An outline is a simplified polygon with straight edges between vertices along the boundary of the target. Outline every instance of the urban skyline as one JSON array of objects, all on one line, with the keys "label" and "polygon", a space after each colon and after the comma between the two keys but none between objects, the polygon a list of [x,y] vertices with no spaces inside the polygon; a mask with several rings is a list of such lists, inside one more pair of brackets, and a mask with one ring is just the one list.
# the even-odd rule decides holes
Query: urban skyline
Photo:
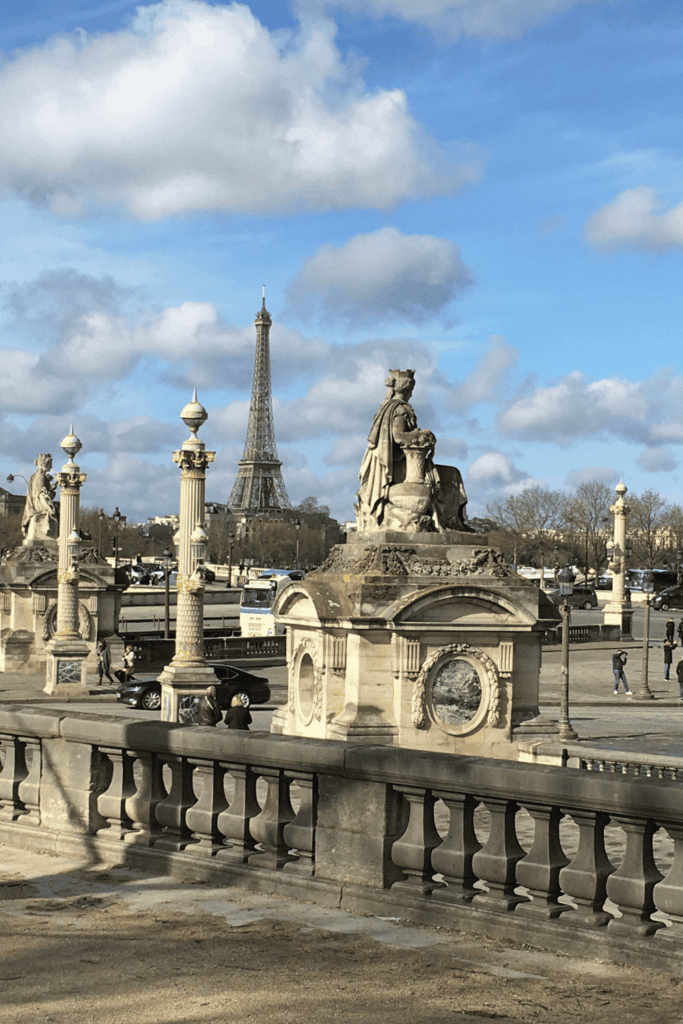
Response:
[{"label": "urban skyline", "polygon": [[207,475],[207,500],[225,503],[237,470],[247,426],[254,355],[253,320],[265,282],[270,313],[275,435],[292,504],[314,494],[341,521],[351,518],[359,465],[390,366],[416,369],[414,404],[421,425],[438,435],[437,458],[462,469],[474,516],[488,503],[532,485],[570,488],[595,477],[612,487],[622,476],[632,493],[651,487],[680,502],[683,387],[679,356],[682,227],[680,57],[683,27],[674,5],[548,0],[532,6],[522,0],[435,0],[417,9],[401,0],[309,0],[288,6],[266,0],[245,5],[179,1],[151,4],[29,1],[8,6],[0,32],[4,109],[0,116],[0,215],[4,237],[0,452],[5,472],[30,476],[37,453],[50,450],[59,469],[59,442],[72,423],[83,444],[84,506],[118,507],[139,520],[177,508],[177,478],[170,454],[186,437],[178,415],[196,387],[210,417],[202,433],[217,459]]}]

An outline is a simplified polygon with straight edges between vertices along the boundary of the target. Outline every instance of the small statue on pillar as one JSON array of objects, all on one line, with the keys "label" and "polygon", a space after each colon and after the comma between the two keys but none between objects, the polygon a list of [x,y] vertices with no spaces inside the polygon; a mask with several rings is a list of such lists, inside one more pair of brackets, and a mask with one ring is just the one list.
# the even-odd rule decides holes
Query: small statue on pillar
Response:
[{"label": "small statue on pillar", "polygon": [[432,432],[418,428],[416,415],[410,403],[415,382],[413,370],[390,370],[386,382],[389,391],[374,418],[367,449],[359,474],[361,484],[357,496],[356,514],[359,534],[382,531],[421,532],[472,531],[465,519],[466,494],[460,471],[454,467],[436,465],[433,461],[436,438]]},{"label": "small statue on pillar", "polygon": [[52,467],[52,455],[45,453],[37,456],[35,463],[38,467],[29,480],[27,496],[22,521],[23,545],[28,546],[42,545],[48,539],[55,540],[58,536],[58,516],[54,501],[56,493],[56,488],[50,471]]}]

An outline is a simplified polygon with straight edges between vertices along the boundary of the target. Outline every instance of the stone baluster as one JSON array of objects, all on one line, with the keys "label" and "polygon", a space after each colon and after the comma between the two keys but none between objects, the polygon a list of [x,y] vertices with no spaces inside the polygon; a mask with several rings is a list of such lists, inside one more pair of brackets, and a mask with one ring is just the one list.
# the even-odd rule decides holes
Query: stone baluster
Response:
[{"label": "stone baluster", "polygon": [[27,824],[40,824],[40,786],[42,762],[42,748],[40,738],[33,736],[19,738],[24,745],[24,763],[27,768],[27,775],[19,782],[18,793],[19,800],[23,808],[21,822]]},{"label": "stone baluster", "polygon": [[607,895],[622,913],[622,918],[613,918],[608,924],[608,932],[647,936],[664,927],[663,923],[650,919],[656,908],[653,898],[654,886],[664,878],[655,865],[653,853],[653,838],[658,826],[650,819],[641,819],[618,814],[613,817],[626,834],[626,850],[621,864],[617,870],[608,877],[606,885]]},{"label": "stone baluster", "polygon": [[289,847],[284,839],[284,828],[294,817],[289,795],[290,781],[280,768],[256,768],[257,773],[266,780],[268,788],[265,802],[259,814],[250,820],[250,829],[253,839],[264,848],[249,855],[249,863],[260,868],[280,869],[290,858],[288,854]]},{"label": "stone baluster", "polygon": [[261,809],[256,797],[256,776],[250,766],[239,763],[220,762],[223,767],[228,770],[234,781],[234,794],[228,808],[218,815],[217,826],[224,839],[224,847],[217,852],[217,859],[235,863],[244,863],[255,850],[255,843],[250,831],[250,821],[260,813]]},{"label": "stone baluster", "polygon": [[477,893],[473,898],[473,904],[488,909],[506,912],[514,910],[518,904],[525,901],[526,897],[515,893],[516,879],[516,864],[525,856],[525,852],[518,842],[515,826],[515,819],[518,806],[515,801],[498,798],[484,798],[483,803],[490,814],[490,834],[487,842],[473,857],[472,863],[475,874],[488,885],[488,892]]},{"label": "stone baluster", "polygon": [[666,876],[653,889],[653,900],[658,910],[667,914],[670,919],[670,926],[659,930],[657,934],[657,940],[667,940],[675,943],[678,949],[683,939],[683,823],[671,824],[667,823],[665,827],[674,844],[672,864]]},{"label": "stone baluster", "polygon": [[139,774],[139,779],[135,793],[126,800],[126,813],[131,821],[133,830],[124,836],[125,843],[146,846],[151,845],[163,834],[156,818],[156,807],[167,795],[163,783],[163,765],[159,758],[150,751],[128,750],[128,754],[133,760]]},{"label": "stone baluster", "polygon": [[24,808],[19,796],[19,785],[28,775],[25,759],[25,744],[16,736],[12,734],[0,734],[0,741],[4,755],[4,762],[2,771],[0,775],[0,820],[13,821],[23,815]]},{"label": "stone baluster", "polygon": [[534,820],[534,837],[532,845],[528,853],[517,865],[516,874],[518,885],[525,886],[533,898],[531,902],[520,904],[517,913],[545,919],[552,919],[569,909],[568,905],[559,903],[558,898],[562,892],[559,882],[559,875],[562,868],[569,864],[569,860],[564,854],[560,843],[559,828],[563,815],[559,808],[548,805],[524,805]]},{"label": "stone baluster", "polygon": [[607,879],[614,869],[606,854],[604,842],[604,831],[609,822],[609,815],[602,812],[580,812],[570,811],[570,815],[579,828],[579,846],[575,856],[568,866],[561,869],[559,879],[561,888],[578,905],[576,909],[570,908],[562,917],[562,925],[580,928],[605,927],[613,916],[602,908],[606,898],[606,887]]},{"label": "stone baluster", "polygon": [[435,827],[434,818],[434,809],[435,799],[431,791],[418,787],[393,785],[394,790],[404,795],[409,805],[409,817],[407,826],[402,836],[393,843],[391,850],[392,861],[405,873],[405,878],[394,883],[392,889],[402,889],[417,894],[427,895],[439,884],[433,881],[432,851],[442,843],[441,838]]},{"label": "stone baluster", "polygon": [[191,832],[186,823],[186,811],[196,803],[192,782],[193,771],[185,757],[166,754],[162,754],[162,759],[172,772],[172,781],[168,794],[156,807],[157,822],[163,827],[163,834],[154,844],[155,848],[176,852],[184,849],[191,841]]},{"label": "stone baluster", "polygon": [[474,813],[479,801],[471,795],[434,791],[434,797],[442,799],[449,810],[449,831],[443,842],[433,850],[431,861],[433,872],[442,874],[445,887],[434,889],[433,898],[445,902],[468,903],[479,890],[473,886],[477,878],[472,869],[472,857],[482,848],[476,837],[473,821]]},{"label": "stone baluster", "polygon": [[132,823],[126,811],[126,801],[136,793],[133,775],[133,761],[126,751],[117,748],[98,747],[99,751],[106,756],[111,766],[111,776],[108,788],[97,799],[98,812],[108,823],[97,833],[112,839],[121,839],[132,830]]},{"label": "stone baluster", "polygon": [[201,780],[201,789],[199,799],[186,813],[186,825],[192,832],[194,842],[188,851],[194,855],[213,857],[221,847],[222,837],[217,824],[219,816],[228,806],[225,794],[224,779],[227,770],[225,766],[212,760],[202,759],[190,759],[189,763],[195,766],[195,773]]},{"label": "stone baluster", "polygon": [[284,870],[310,876],[315,872],[315,833],[317,817],[317,797],[318,793],[317,776],[312,773],[297,771],[285,771],[286,777],[298,785],[301,796],[299,809],[295,817],[285,825],[283,832],[285,845],[296,855],[297,859],[289,861],[284,865]]}]

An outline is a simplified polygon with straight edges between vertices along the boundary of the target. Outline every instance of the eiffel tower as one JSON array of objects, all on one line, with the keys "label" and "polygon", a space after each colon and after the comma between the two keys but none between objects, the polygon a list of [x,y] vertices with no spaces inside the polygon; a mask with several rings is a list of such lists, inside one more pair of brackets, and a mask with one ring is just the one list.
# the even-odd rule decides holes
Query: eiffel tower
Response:
[{"label": "eiffel tower", "polygon": [[256,316],[255,323],[257,336],[251,400],[247,433],[243,455],[239,462],[238,473],[229,497],[228,506],[233,514],[245,516],[267,516],[292,507],[281,472],[281,462],[277,456],[274,430],[271,385],[269,334],[272,319],[265,305],[265,291],[264,287],[262,307]]}]

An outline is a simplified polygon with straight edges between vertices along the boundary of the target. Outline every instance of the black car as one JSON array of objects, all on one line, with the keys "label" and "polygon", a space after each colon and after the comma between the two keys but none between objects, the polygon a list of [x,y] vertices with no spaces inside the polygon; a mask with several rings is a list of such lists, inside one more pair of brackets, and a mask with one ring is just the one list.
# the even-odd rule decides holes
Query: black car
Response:
[{"label": "black car", "polygon": [[567,596],[561,594],[559,588],[548,593],[547,596],[552,602],[558,606],[562,605],[566,600],[570,607],[576,607],[586,609],[594,608],[598,606],[598,599],[594,589],[591,587],[574,587],[572,594]]},{"label": "black car", "polygon": [[[234,696],[240,693],[244,705],[263,704],[270,700],[271,692],[267,678],[256,676],[242,669],[222,663],[208,662],[208,667],[212,668],[217,676],[216,687],[218,703],[222,710],[228,709]],[[130,682],[122,684],[117,691],[117,701],[138,708],[149,710],[158,710],[161,705],[161,685],[154,675],[133,678]],[[186,710],[195,705],[197,698],[182,699],[187,706]]]},{"label": "black car", "polygon": [[661,591],[652,601],[652,607],[657,610],[661,610],[666,611],[670,609],[683,609],[683,587],[679,586],[672,586]]}]

